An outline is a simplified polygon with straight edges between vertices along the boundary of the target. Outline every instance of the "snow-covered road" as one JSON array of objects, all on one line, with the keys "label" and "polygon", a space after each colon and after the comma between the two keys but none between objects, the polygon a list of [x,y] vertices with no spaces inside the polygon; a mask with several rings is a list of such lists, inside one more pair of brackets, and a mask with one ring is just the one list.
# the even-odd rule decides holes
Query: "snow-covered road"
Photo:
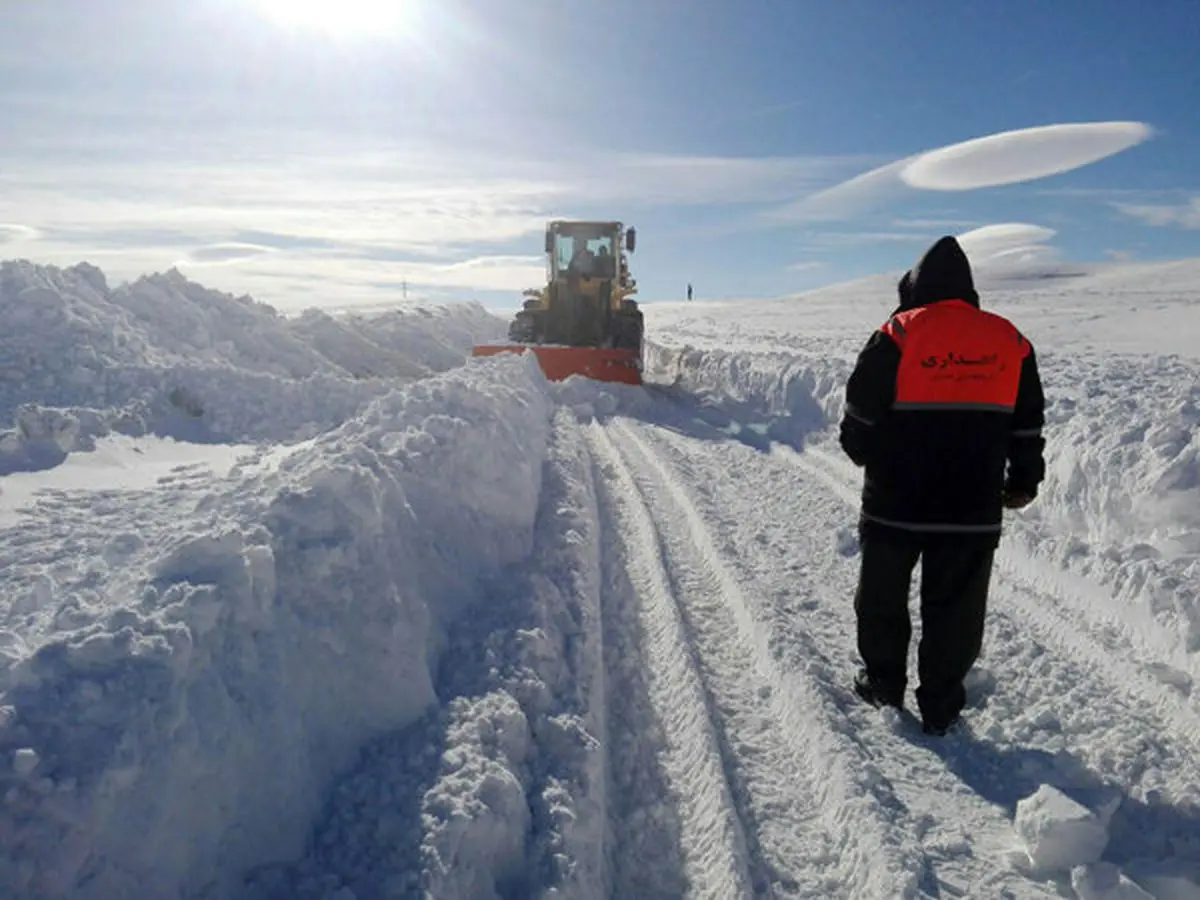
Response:
[{"label": "snow-covered road", "polygon": [[[480,866],[469,848],[484,839],[457,834],[448,853],[442,821],[423,835],[424,861],[441,860],[447,878],[431,882],[434,895],[527,895],[558,887],[571,897],[1058,897],[1067,884],[1053,854],[1078,855],[1070,840],[1044,846],[1047,871],[1039,871],[1014,832],[1017,803],[1048,783],[1097,809],[1109,834],[1111,863],[1200,858],[1200,717],[1184,692],[1118,630],[1079,585],[1008,544],[999,558],[984,658],[969,682],[970,719],[964,731],[941,739],[924,736],[911,716],[869,709],[853,696],[856,472],[827,447],[732,440],[711,422],[715,412],[680,395],[655,392],[653,402],[635,402],[636,413],[558,419],[555,443],[571,452],[551,455],[543,479],[575,490],[552,493],[541,515],[559,525],[542,529],[532,583],[571,585],[580,604],[569,636],[547,606],[529,616],[529,645],[497,648],[497,666],[475,679],[447,675],[461,695],[486,695],[512,683],[531,730],[519,756],[501,756],[497,770],[532,810],[547,809],[547,776],[534,774],[541,760],[565,761],[560,728],[539,727],[537,711],[568,709],[597,728],[566,775],[558,820],[547,811],[536,853],[512,847],[505,863]],[[373,854],[351,852],[352,864],[329,871],[310,859],[301,885],[344,884],[373,896],[361,862]],[[374,822],[346,810],[369,843],[396,811],[395,796],[385,791]],[[439,781],[462,777],[456,768],[409,785],[429,797],[452,789]],[[483,819],[459,828],[495,831],[495,805]],[[556,651],[575,660],[570,679],[558,667]],[[493,647],[475,624],[462,639]],[[373,784],[355,789],[352,804],[378,792]],[[330,842],[343,855],[349,845],[341,834]],[[514,626],[509,607],[498,633]],[[1114,787],[1137,783],[1134,796]]]},{"label": "snow-covered road", "polygon": [[[0,398],[18,426],[0,438],[0,753],[0,895],[20,897],[366,900],[370,898],[673,898],[1200,897],[1200,437],[1200,363],[1181,341],[1168,354],[1132,340],[1128,308],[1143,282],[1112,273],[999,296],[1040,342],[1048,394],[1049,474],[1037,504],[1009,518],[992,585],[984,655],[969,679],[966,726],[942,739],[925,736],[910,715],[865,707],[849,689],[857,661],[852,597],[859,563],[855,523],[861,477],[835,443],[843,385],[856,348],[890,300],[851,310],[842,287],[794,303],[742,304],[733,322],[715,305],[652,307],[654,386],[547,383],[530,359],[454,360],[499,325],[474,306],[393,313],[376,323],[242,311],[236,342],[220,332],[232,299],[171,278],[112,292],[90,270],[17,270],[13,307],[53,290],[70,314],[29,335],[37,378],[2,383]],[[1195,321],[1191,269],[1163,268],[1175,280],[1154,313]],[[212,330],[210,339],[182,348],[158,299],[163,293]],[[1091,310],[1073,344],[1061,309],[1040,311],[1030,297]],[[1123,357],[1103,353],[1105,334],[1124,334]]]},{"label": "snow-covered road", "polygon": [[[1200,719],[1184,694],[1147,671],[1140,648],[1123,645],[1086,598],[1038,579],[1036,563],[1010,548],[1001,557],[983,666],[972,673],[970,732],[942,740],[925,738],[911,719],[863,708],[848,689],[855,662],[852,598],[855,570],[851,521],[858,496],[853,471],[820,447],[800,452],[777,446],[768,454],[709,432],[694,418],[694,427],[616,421],[605,430],[606,454],[619,447],[618,479],[632,481],[640,499],[646,527],[624,529],[651,559],[640,566],[662,573],[639,594],[647,601],[665,595],[687,644],[678,654],[695,662],[705,694],[704,721],[712,723],[733,814],[744,835],[751,883],[766,896],[905,896],[915,887],[931,895],[1038,896],[1038,889],[1022,876],[1011,825],[1016,803],[1046,781],[1090,791],[1099,807],[1108,799],[1102,787],[1145,768],[1148,753],[1162,782],[1148,789],[1194,805],[1200,800],[1194,777],[1200,748]],[[1200,854],[1200,816],[1126,798],[1109,826],[1114,839],[1133,857]],[[1071,735],[1070,748],[1028,749],[1032,738],[1057,733]],[[714,884],[709,869],[689,867],[697,884]],[[675,717],[692,691],[673,690]]]}]

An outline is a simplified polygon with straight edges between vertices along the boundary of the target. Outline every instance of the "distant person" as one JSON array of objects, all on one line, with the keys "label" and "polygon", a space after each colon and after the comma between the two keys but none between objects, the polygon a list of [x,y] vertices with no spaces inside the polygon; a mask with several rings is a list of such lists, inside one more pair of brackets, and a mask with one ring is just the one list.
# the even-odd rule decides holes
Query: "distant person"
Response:
[{"label": "distant person", "polygon": [[939,239],[897,285],[901,302],[890,319],[868,339],[847,382],[845,412],[840,427],[840,445],[856,465],[866,467],[860,516],[861,566],[855,601],[858,649],[864,664],[853,683],[857,695],[873,705],[903,707],[907,682],[907,657],[911,631],[908,603],[912,573],[919,557],[922,564],[917,702],[925,732],[941,736],[957,722],[965,703],[964,679],[981,651],[992,559],[1000,540],[1003,509],[1020,509],[1032,502],[1044,477],[1044,398],[1033,347],[1010,321],[980,309],[968,259],[953,236]]},{"label": "distant person", "polygon": [[687,283],[687,300],[691,301],[693,297],[693,287],[691,283]]}]

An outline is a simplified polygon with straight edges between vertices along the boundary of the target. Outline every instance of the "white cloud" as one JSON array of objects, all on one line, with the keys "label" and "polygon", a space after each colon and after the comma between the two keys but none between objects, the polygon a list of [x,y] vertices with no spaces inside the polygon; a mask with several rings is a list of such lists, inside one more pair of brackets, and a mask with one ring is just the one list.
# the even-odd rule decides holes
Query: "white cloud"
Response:
[{"label": "white cloud", "polygon": [[253,244],[231,242],[214,244],[199,247],[190,252],[186,258],[180,261],[177,265],[218,265],[232,263],[273,252],[272,248]]},{"label": "white cloud", "polygon": [[791,264],[786,267],[787,271],[798,273],[808,272],[818,270],[825,267],[825,263],[818,261],[805,261]]},{"label": "white cloud", "polygon": [[930,236],[914,231],[816,231],[802,233],[801,240],[804,246],[810,250],[831,251],[849,250],[879,244],[912,244],[928,242]]},{"label": "white cloud", "polygon": [[476,293],[502,295],[508,306],[519,307],[526,289],[544,285],[545,271],[540,257],[494,256],[469,259],[449,264],[421,263],[387,264],[376,262],[349,263],[343,260],[327,262],[305,259],[286,265],[258,259],[235,270],[221,269],[205,274],[204,283],[227,290],[252,293],[255,297],[285,311],[292,311],[311,306],[336,306],[346,308],[383,303],[399,299],[406,293],[409,298],[449,297],[463,299]]},{"label": "white cloud", "polygon": [[1135,121],[1061,124],[1007,131],[929,151],[914,158],[900,169],[899,176],[904,183],[914,188],[939,191],[963,191],[1030,181],[1067,172],[1119,153],[1148,139],[1153,131],[1146,125]]},{"label": "white cloud", "polygon": [[321,138],[231,145],[226,134],[191,149],[166,140],[149,142],[150,154],[121,134],[108,133],[97,149],[69,148],[55,155],[28,148],[0,171],[0,193],[13,220],[31,224],[0,228],[0,242],[29,239],[38,261],[68,264],[91,258],[119,279],[176,266],[206,266],[205,279],[230,284],[224,273],[250,277],[256,285],[287,290],[270,303],[317,302],[288,272],[335,274],[347,286],[406,279],[415,286],[511,291],[541,283],[543,271],[541,258],[506,254],[539,253],[545,221],[560,217],[608,215],[636,224],[638,213],[660,206],[760,203],[803,192],[844,172],[847,161],[821,157],[745,158],[606,153],[598,149],[558,146],[544,157],[497,153],[487,147],[416,143],[381,147]]},{"label": "white cloud", "polygon": [[809,190],[846,170],[855,160],[845,157],[786,157],[750,158],[624,154],[610,158],[601,153],[563,166],[557,172],[564,199],[576,197],[591,201],[638,204],[701,205],[776,202],[780,196],[794,195]]},{"label": "white cloud", "polygon": [[847,220],[855,218],[863,212],[894,196],[904,193],[905,189],[899,178],[899,173],[908,160],[903,159],[869,171],[829,188],[817,192],[785,206],[773,214],[779,218],[804,221]]},{"label": "white cloud", "polygon": [[538,232],[558,190],[555,185],[516,177],[477,176],[468,162],[455,169],[447,156],[431,157],[421,166],[408,156],[397,156],[394,170],[381,170],[356,160],[322,156],[302,159],[281,155],[221,162],[129,159],[84,165],[59,161],[44,164],[33,157],[6,165],[0,177],[7,208],[19,213],[23,221],[34,223],[53,241],[55,234],[69,234],[73,242],[86,249],[91,234],[173,229],[192,237],[191,243],[227,243],[237,232],[254,231],[280,234],[297,241],[375,244],[414,253],[437,253],[456,246],[504,242]]},{"label": "white cloud", "polygon": [[967,254],[981,260],[1016,249],[1033,246],[1043,245],[1056,235],[1056,231],[1047,227],[1026,223],[999,223],[980,227],[958,235],[957,240]]},{"label": "white cloud", "polygon": [[40,236],[38,230],[28,226],[16,224],[4,223],[0,223],[0,245],[5,244],[13,244],[36,239]]},{"label": "white cloud", "polygon": [[815,221],[848,219],[912,190],[964,191],[1041,179],[1088,165],[1147,140],[1153,134],[1151,127],[1139,122],[1099,122],[1050,125],[1004,132],[953,144],[897,160],[785,206],[775,214],[786,219]]},{"label": "white cloud", "polygon": [[1026,267],[1032,264],[1042,264],[1058,260],[1058,250],[1049,243],[1058,234],[1055,230],[1034,224],[1022,223],[998,223],[974,229],[957,236],[957,240],[975,269],[989,269]]},{"label": "white cloud", "polygon": [[483,290],[520,292],[527,288],[538,287],[545,282],[545,263],[541,257],[529,256],[491,256],[474,258],[449,264],[407,263],[397,267],[397,271],[400,275],[420,284],[440,287],[473,288]]},{"label": "white cloud", "polygon": [[1117,202],[1112,204],[1118,211],[1127,216],[1138,219],[1146,224],[1157,227],[1175,226],[1190,229],[1200,229],[1200,194],[1191,198],[1188,202],[1177,204],[1146,204]]},{"label": "white cloud", "polygon": [[926,232],[953,233],[962,228],[975,226],[974,222],[956,218],[898,218],[891,221],[891,227],[918,230]]}]

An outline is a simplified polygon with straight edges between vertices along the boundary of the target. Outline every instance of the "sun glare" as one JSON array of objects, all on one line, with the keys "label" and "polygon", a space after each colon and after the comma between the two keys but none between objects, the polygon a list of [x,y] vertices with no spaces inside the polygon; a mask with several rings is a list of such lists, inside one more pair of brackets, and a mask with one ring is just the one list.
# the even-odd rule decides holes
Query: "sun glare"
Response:
[{"label": "sun glare", "polygon": [[278,23],[288,28],[320,31],[330,35],[345,36],[393,34],[407,32],[412,25],[415,13],[413,0],[257,0],[267,14]]}]

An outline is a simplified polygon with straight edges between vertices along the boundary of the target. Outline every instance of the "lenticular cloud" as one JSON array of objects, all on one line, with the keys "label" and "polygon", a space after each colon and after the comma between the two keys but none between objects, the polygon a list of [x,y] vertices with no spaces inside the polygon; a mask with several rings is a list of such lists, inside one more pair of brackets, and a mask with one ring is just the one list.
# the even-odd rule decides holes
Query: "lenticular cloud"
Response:
[{"label": "lenticular cloud", "polygon": [[944,191],[961,191],[1024,182],[1063,173],[1090,164],[1127,149],[1148,139],[1153,132],[1146,124],[1135,122],[1104,122],[1050,125],[1004,132],[940,148],[917,156],[899,171],[899,175],[905,184],[918,189]]},{"label": "lenticular cloud", "polygon": [[1150,138],[1154,129],[1141,122],[1099,122],[1046,125],[998,133],[930,150],[886,164],[797,201],[779,212],[785,218],[800,220],[830,220],[850,218],[909,189],[940,191],[964,191],[1030,181],[1067,172],[1116,154]]},{"label": "lenticular cloud", "polygon": [[1046,243],[1057,234],[1055,230],[1038,225],[1023,223],[1001,223],[980,227],[957,236],[957,240],[973,263],[983,262],[1013,255],[1040,254],[1052,252]]}]

